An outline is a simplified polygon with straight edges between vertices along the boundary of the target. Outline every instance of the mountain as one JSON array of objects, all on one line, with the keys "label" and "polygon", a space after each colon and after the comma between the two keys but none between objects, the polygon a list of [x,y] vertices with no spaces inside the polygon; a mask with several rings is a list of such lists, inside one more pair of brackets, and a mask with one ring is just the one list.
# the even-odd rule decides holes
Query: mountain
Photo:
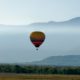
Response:
[{"label": "mountain", "polygon": [[80,17],[76,17],[65,21],[56,22],[56,21],[42,22],[38,22],[27,25],[8,25],[0,24],[0,27],[20,27],[18,28],[23,27],[23,28],[26,27],[30,27],[30,26],[34,27],[47,26],[68,26],[66,25],[71,26],[69,25],[73,26],[77,26],[80,25]]},{"label": "mountain", "polygon": [[39,26],[76,26],[80,25],[80,17],[75,17],[77,18],[73,18],[71,19],[66,21],[58,22],[53,21],[45,22],[33,23],[28,26],[36,26],[34,27]]},{"label": "mountain", "polygon": [[39,61],[37,61],[29,63],[27,64],[36,65],[44,65],[57,66],[80,66],[80,55],[68,55],[66,56],[55,56],[49,57],[43,60]]}]

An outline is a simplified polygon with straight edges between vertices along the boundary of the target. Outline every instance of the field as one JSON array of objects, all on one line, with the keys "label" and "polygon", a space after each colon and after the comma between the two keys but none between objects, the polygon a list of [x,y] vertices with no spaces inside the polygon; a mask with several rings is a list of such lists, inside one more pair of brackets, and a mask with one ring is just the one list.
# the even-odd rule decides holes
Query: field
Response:
[{"label": "field", "polygon": [[78,75],[36,75],[32,74],[34,75],[24,74],[0,74],[0,80],[80,80],[80,76]]}]

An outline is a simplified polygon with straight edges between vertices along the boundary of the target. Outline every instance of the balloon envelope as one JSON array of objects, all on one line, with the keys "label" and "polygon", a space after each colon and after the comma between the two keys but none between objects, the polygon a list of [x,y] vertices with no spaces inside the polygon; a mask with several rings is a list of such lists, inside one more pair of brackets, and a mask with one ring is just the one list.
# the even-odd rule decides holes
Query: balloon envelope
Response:
[{"label": "balloon envelope", "polygon": [[36,32],[32,32],[30,36],[30,39],[34,46],[38,48],[44,41],[45,39],[45,34],[44,33],[39,31],[34,31]]}]

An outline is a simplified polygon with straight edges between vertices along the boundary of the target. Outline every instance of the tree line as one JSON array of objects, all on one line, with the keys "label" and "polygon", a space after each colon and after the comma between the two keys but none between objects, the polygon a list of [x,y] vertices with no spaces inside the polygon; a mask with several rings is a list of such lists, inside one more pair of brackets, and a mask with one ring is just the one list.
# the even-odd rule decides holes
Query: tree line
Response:
[{"label": "tree line", "polygon": [[3,64],[5,65],[1,64],[0,67],[0,73],[20,73],[33,74],[77,74],[75,75],[80,74],[80,67],[63,67],[49,66],[35,66],[27,65],[29,66],[19,65],[13,65],[5,64],[7,65]]}]

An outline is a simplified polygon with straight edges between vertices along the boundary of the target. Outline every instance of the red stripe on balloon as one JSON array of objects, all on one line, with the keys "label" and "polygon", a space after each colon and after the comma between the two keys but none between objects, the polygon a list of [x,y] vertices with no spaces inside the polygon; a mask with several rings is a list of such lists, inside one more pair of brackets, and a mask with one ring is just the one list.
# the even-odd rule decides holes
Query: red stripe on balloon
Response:
[{"label": "red stripe on balloon", "polygon": [[31,42],[37,47],[38,47],[43,43],[39,41],[37,42]]},{"label": "red stripe on balloon", "polygon": [[35,44],[41,44],[43,42],[32,42]]}]

